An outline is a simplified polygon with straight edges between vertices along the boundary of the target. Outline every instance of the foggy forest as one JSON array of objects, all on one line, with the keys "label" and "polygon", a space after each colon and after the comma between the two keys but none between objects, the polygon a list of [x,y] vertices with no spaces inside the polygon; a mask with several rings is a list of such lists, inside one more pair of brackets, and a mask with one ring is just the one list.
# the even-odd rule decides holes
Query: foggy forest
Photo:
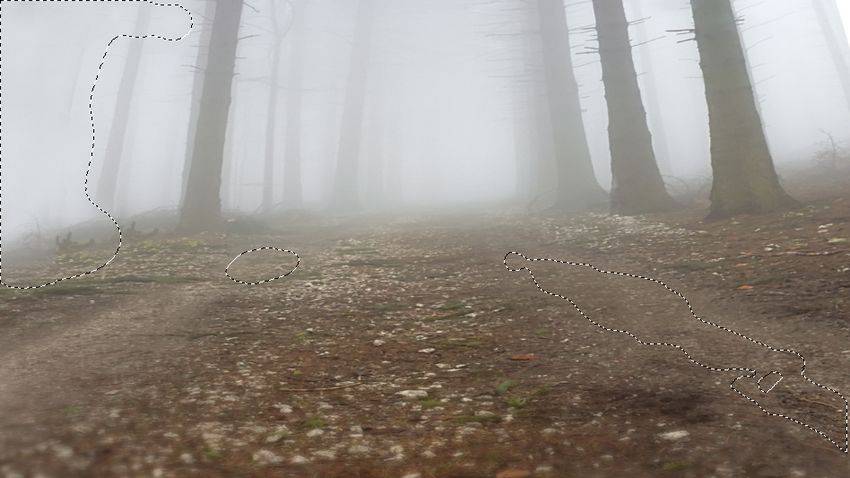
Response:
[{"label": "foggy forest", "polygon": [[850,0],[0,0],[0,477],[234,476],[452,478],[606,477],[850,477],[850,180]]}]

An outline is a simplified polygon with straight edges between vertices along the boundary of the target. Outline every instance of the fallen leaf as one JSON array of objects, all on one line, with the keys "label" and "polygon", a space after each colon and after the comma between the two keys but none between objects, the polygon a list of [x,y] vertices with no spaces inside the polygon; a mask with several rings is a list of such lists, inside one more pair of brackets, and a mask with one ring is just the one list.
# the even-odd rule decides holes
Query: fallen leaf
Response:
[{"label": "fallen leaf", "polygon": [[737,288],[739,290],[750,290],[754,289],[754,286],[750,285],[743,285]]},{"label": "fallen leaf", "polygon": [[510,357],[510,360],[517,361],[532,361],[536,359],[536,358],[535,354],[517,354],[519,355],[514,355]]}]

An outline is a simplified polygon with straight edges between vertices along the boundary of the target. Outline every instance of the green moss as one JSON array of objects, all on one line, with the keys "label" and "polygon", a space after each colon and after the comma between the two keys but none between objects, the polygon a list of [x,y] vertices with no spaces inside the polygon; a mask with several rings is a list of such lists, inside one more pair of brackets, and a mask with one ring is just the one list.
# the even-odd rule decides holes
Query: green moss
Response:
[{"label": "green moss", "polygon": [[319,417],[311,417],[307,419],[303,422],[303,427],[309,430],[315,429],[319,429],[323,428],[327,426],[327,422],[323,418]]},{"label": "green moss", "polygon": [[495,391],[497,395],[503,395],[516,386],[518,384],[513,380],[507,379],[498,384]]}]

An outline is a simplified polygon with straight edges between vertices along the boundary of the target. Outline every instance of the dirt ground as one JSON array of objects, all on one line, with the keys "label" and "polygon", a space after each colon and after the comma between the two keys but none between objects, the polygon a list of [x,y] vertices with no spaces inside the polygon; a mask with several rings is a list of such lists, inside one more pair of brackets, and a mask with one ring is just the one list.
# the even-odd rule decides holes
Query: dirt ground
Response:
[{"label": "dirt ground", "polygon": [[[728,389],[734,373],[709,371],[691,364],[676,349],[643,347],[627,336],[603,332],[589,324],[567,302],[539,293],[526,273],[507,271],[501,261],[506,252],[587,262],[603,268],[653,276],[683,292],[703,317],[776,346],[794,348],[806,357],[811,378],[850,394],[850,195],[817,200],[788,213],[705,223],[697,210],[639,218],[466,213],[338,219],[295,218],[274,234],[159,235],[129,240],[120,258],[101,274],[36,291],[0,293],[0,471],[4,476],[56,476],[502,477],[850,477],[850,458],[818,434],[782,418],[769,417]],[[559,265],[534,263],[533,271],[543,286],[574,298],[586,313],[611,327],[625,327],[643,337],[684,343],[698,359],[716,365],[783,371],[784,380],[762,400],[766,408],[794,416],[844,443],[843,405],[835,395],[801,382],[798,363],[692,320],[683,304],[658,286]],[[291,277],[264,286],[242,287],[224,278],[224,266],[241,250],[265,244],[297,250],[303,263]],[[108,244],[60,256],[45,265],[5,270],[8,282],[17,283],[80,270],[109,256]],[[251,281],[291,268],[294,258],[267,253],[238,262],[232,273]],[[757,396],[751,382],[741,387]]]}]

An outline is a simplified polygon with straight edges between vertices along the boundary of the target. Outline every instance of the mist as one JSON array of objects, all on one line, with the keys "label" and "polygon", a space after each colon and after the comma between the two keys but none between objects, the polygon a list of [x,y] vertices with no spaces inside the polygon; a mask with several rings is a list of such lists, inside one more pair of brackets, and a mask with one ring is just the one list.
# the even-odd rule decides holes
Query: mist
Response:
[{"label": "mist", "polygon": [[[381,167],[381,193],[361,192],[365,207],[372,209],[478,203],[510,199],[514,194],[516,170],[511,118],[516,112],[509,93],[526,84],[516,73],[523,34],[506,2],[408,1],[378,2],[374,15],[360,153],[365,160],[358,179],[365,189],[371,168]],[[7,55],[5,59],[4,235],[8,242],[36,230],[57,230],[79,222],[106,220],[83,199],[82,186],[90,142],[87,98],[104,44],[117,32],[133,32],[138,15],[147,8],[152,18],[146,32],[180,36],[188,19],[181,11],[138,4],[55,6],[12,3],[5,6]],[[806,163],[820,150],[831,135],[838,144],[847,141],[847,105],[832,98],[842,92],[809,0],[739,1],[734,5],[743,19],[742,35],[771,148],[777,163]],[[145,41],[131,101],[115,211],[120,218],[158,209],[175,209],[180,205],[191,92],[201,26],[206,2],[186,2],[199,24],[183,43]],[[631,26],[636,64],[644,96],[651,80],[656,91],[648,115],[655,145],[665,144],[659,159],[665,174],[686,179],[710,176],[708,123],[696,45],[670,31],[693,27],[686,1],[665,0],[626,1],[629,18],[645,20]],[[354,2],[315,1],[305,8],[303,40],[301,171],[304,207],[328,212],[356,10]],[[261,207],[267,107],[271,77],[270,60],[274,48],[290,49],[289,39],[276,40],[270,33],[269,7],[260,4],[244,14],[225,161],[232,173],[222,184],[224,210],[249,214]],[[594,53],[593,10],[588,2],[565,7],[570,20],[573,60],[594,169],[603,187],[611,187],[605,100],[598,57]],[[123,66],[134,39],[120,39],[114,44],[94,97],[98,141],[92,167],[93,185],[101,173]],[[281,96],[274,144],[285,150],[287,77],[278,75]],[[278,9],[279,22],[293,23],[291,7]],[[273,184],[283,185],[283,168],[276,169]],[[280,187],[276,187],[275,204],[284,198]]]},{"label": "mist", "polygon": [[848,476],[850,338],[850,0],[176,0],[94,1],[0,0],[0,476],[224,476],[478,478],[718,476]]}]

